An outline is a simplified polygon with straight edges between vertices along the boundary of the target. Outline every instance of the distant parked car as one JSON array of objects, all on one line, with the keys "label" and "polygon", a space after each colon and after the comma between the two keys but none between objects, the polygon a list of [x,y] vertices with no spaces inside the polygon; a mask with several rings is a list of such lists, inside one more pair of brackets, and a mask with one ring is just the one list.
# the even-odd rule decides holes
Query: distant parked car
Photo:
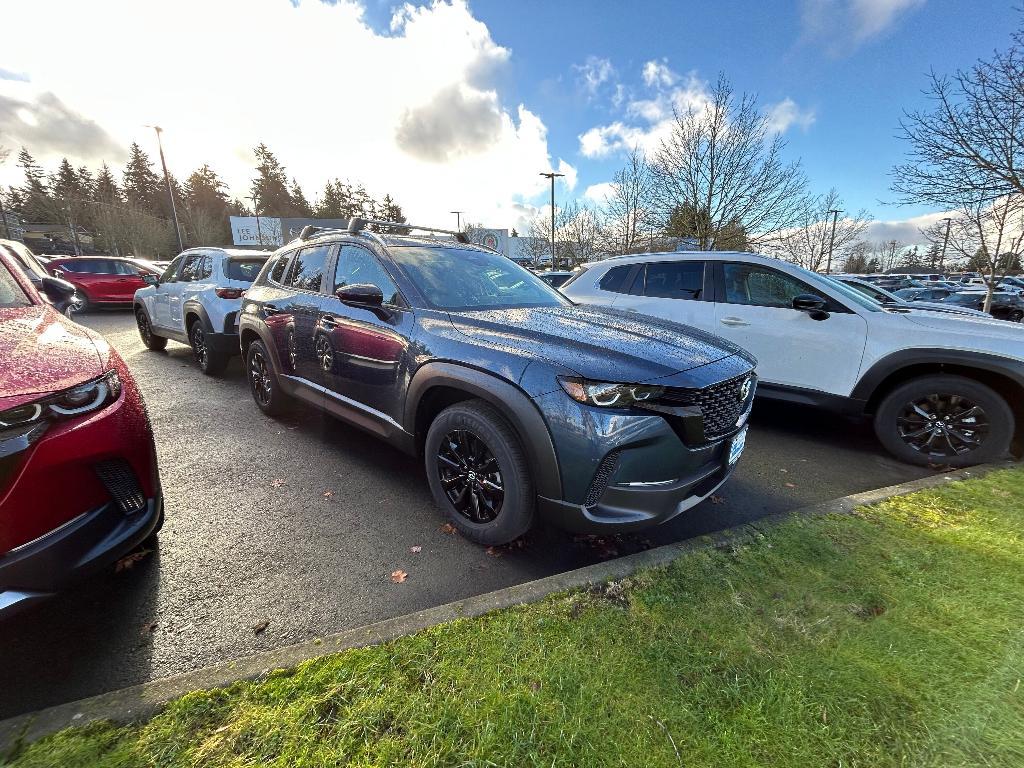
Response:
[{"label": "distant parked car", "polygon": [[952,291],[942,288],[908,288],[895,291],[895,295],[909,302],[924,302],[941,301],[952,295]]},{"label": "distant parked car", "polygon": [[569,271],[558,271],[553,270],[538,273],[537,276],[553,288],[559,288],[571,278],[574,272]]},{"label": "distant parked car", "polygon": [[169,338],[190,345],[202,371],[210,375],[221,373],[232,356],[238,354],[238,315],[242,297],[260,271],[269,256],[269,252],[218,248],[193,248],[180,253],[160,276],[146,276],[146,285],[134,294],[134,306],[139,333],[145,345],[152,350],[163,350]]},{"label": "distant parked car", "polygon": [[162,523],[163,507],[152,434],[141,396],[124,362],[100,335],[75,323],[56,310],[76,291],[68,282],[46,275],[39,283],[51,300],[47,304],[5,250],[0,252],[0,388],[0,619],[52,594],[74,579],[110,564],[156,533]]},{"label": "distant parked car", "polygon": [[71,306],[72,312],[81,313],[100,306],[130,305],[136,290],[146,285],[142,276],[156,274],[154,270],[125,258],[92,256],[88,257],[63,257],[52,259],[47,265],[47,270],[53,275],[66,280],[76,287],[76,291]]},{"label": "distant parked car", "polygon": [[926,310],[986,318],[990,316],[986,313],[967,307],[962,307],[943,302],[925,301],[916,301],[912,303],[885,289],[859,278],[850,276],[838,276],[834,279],[862,293],[879,304],[887,308],[904,308],[908,310]]},{"label": "distant parked car", "polygon": [[[990,314],[996,318],[1013,322],[1021,322],[1024,317],[1024,302],[1019,295],[1005,292],[993,292]],[[943,303],[979,310],[983,309],[986,297],[986,291],[965,291],[950,295]]]},{"label": "distant parked car", "polygon": [[5,253],[10,259],[30,281],[36,289],[40,291],[42,279],[48,274],[42,259],[21,242],[17,241],[0,239],[0,252]]}]

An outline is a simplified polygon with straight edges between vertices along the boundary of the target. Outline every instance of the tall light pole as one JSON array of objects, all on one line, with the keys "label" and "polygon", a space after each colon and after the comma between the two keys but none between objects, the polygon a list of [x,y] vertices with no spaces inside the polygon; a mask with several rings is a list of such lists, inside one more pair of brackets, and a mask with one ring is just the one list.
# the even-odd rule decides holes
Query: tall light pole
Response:
[{"label": "tall light pole", "polygon": [[457,230],[455,231],[462,232],[461,223],[461,214],[466,212],[454,210],[449,213],[455,214],[457,218]]},{"label": "tall light pole", "polygon": [[184,247],[176,210],[176,206],[162,147],[162,140],[161,138],[162,128],[156,125],[147,125],[155,130],[157,136],[160,159],[166,183],[177,240],[179,248],[179,252],[183,251]]},{"label": "tall light pole", "polygon": [[3,197],[0,193],[0,222],[2,222],[4,226],[5,238],[7,239],[11,239],[10,231],[9,226],[7,222],[7,218],[6,213],[3,206]]},{"label": "tall light pole", "polygon": [[542,172],[538,174],[551,180],[551,244],[552,268],[557,268],[556,257],[555,226],[555,179],[558,177],[563,177],[565,174],[553,172]]},{"label": "tall light pole", "polygon": [[260,249],[264,246],[262,239],[262,235],[258,210],[258,198],[255,192],[246,199],[252,200],[254,205],[254,213],[256,220],[257,230]]},{"label": "tall light pole", "polygon": [[832,209],[827,212],[833,215],[832,223],[827,265],[826,270],[826,274],[830,274],[832,261],[835,235],[838,214],[843,211],[836,209]]},{"label": "tall light pole", "polygon": [[946,223],[946,227],[943,244],[940,256],[939,265],[939,270],[944,272],[944,262],[949,238],[952,219],[948,217],[944,219]]}]

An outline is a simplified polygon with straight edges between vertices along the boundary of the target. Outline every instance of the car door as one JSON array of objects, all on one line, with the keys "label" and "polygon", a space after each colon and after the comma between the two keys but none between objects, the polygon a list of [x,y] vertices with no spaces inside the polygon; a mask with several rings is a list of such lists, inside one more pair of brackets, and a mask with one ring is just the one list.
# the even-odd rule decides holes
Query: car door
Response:
[{"label": "car door", "polygon": [[160,276],[159,283],[147,301],[150,317],[150,321],[155,327],[170,328],[171,324],[170,317],[170,296],[176,275],[185,258],[184,254],[176,257]]},{"label": "car door", "polygon": [[94,303],[109,301],[108,296],[111,290],[111,281],[114,276],[107,271],[106,260],[91,258],[78,258],[67,262],[65,268],[72,274],[68,279]]},{"label": "car door", "polygon": [[203,273],[203,263],[207,256],[201,251],[187,253],[173,281],[167,284],[168,320],[167,327],[183,333],[185,331],[184,324],[183,309],[184,295],[190,284],[200,279]]},{"label": "car door", "polygon": [[631,282],[613,302],[614,307],[670,320],[708,331],[713,331],[715,323],[715,311],[713,302],[708,290],[711,279],[705,260],[676,260],[652,261],[641,265],[631,276]]},{"label": "car door", "polygon": [[133,300],[135,292],[146,285],[142,278],[139,267],[127,261],[114,261],[113,265],[116,271],[113,288],[117,296],[116,301],[128,303]]},{"label": "car door", "polygon": [[[408,356],[414,320],[413,311],[403,299],[396,283],[375,255],[363,246],[342,243],[338,253],[332,280],[322,304],[316,339],[318,359],[329,398],[341,405],[372,412],[368,415],[379,422],[375,427],[385,430],[401,419],[400,407],[409,369]],[[384,298],[382,308],[373,308],[347,305],[338,298],[335,292],[346,286],[369,284],[380,288]]]},{"label": "car door", "polygon": [[[763,383],[848,395],[856,382],[867,338],[867,323],[862,317],[826,293],[783,271],[764,264],[736,262],[718,262],[715,267],[716,292],[714,308],[716,320],[715,332],[751,352],[758,360],[757,371]],[[815,320],[809,312],[793,309],[793,299],[801,295],[817,295],[827,300],[828,319]]]},{"label": "car door", "polygon": [[321,368],[317,358],[315,342],[321,305],[324,276],[334,244],[321,244],[301,248],[294,257],[283,281],[284,292],[279,300],[275,300],[276,316],[267,324],[273,324],[277,330],[274,336],[278,344],[284,344],[278,350],[279,359],[288,361],[295,377],[318,386],[324,386]]}]

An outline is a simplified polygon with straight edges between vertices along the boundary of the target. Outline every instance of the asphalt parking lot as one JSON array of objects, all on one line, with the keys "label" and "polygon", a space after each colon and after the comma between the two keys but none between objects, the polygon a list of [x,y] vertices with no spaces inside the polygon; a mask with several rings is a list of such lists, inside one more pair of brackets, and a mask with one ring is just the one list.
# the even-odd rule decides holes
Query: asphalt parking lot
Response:
[{"label": "asphalt parking lot", "polygon": [[[140,342],[130,312],[108,311],[82,316],[81,321],[105,335],[126,360],[144,392],[155,431],[168,515],[159,548],[128,568],[96,578],[0,626],[0,718],[193,669],[530,580],[640,549],[721,529],[779,511],[924,476],[929,471],[894,462],[876,445],[869,426],[807,409],[762,403],[756,406],[747,451],[734,478],[710,500],[665,526],[645,533],[605,539],[579,538],[543,526],[530,533],[519,546],[490,552],[443,530],[418,462],[326,416],[304,408],[279,422],[265,418],[251,401],[240,362],[235,359],[222,379],[204,377],[192,361],[190,349],[172,342],[163,353],[147,352]],[[392,583],[388,575],[399,568],[409,574],[404,583]]]}]

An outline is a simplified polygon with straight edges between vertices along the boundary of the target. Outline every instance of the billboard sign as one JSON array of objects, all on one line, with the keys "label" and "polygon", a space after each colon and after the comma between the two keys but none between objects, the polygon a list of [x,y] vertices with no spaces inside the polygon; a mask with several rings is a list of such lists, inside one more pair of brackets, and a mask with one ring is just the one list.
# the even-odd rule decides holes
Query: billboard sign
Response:
[{"label": "billboard sign", "polygon": [[232,240],[235,245],[255,247],[268,247],[275,248],[284,244],[281,219],[276,217],[230,216],[229,220],[232,236]]}]

